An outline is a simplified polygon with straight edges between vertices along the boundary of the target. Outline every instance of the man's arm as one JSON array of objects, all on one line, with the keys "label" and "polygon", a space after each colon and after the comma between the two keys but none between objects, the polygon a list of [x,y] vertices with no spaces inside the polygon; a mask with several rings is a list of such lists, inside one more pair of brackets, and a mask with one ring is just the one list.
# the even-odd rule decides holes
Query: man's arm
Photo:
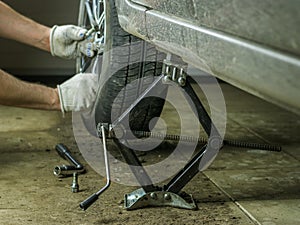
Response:
[{"label": "man's arm", "polygon": [[[97,86],[97,76],[93,74],[78,74],[73,77],[62,84],[56,89],[47,87],[42,85],[25,82],[13,77],[0,69],[0,105],[6,105],[49,110],[76,111],[89,107],[94,103]],[[36,47],[43,50],[51,52],[52,55],[70,59],[78,56],[79,50],[84,54],[90,57],[94,55],[92,44],[92,40],[83,40],[85,37],[86,30],[82,28],[73,25],[55,26],[51,29],[19,14],[6,4],[0,1],[0,37],[11,39]],[[79,93],[76,100],[75,93]]]},{"label": "man's arm", "polygon": [[60,106],[60,102],[58,94],[57,89],[52,88],[48,87],[38,84],[30,83],[22,81],[10,75],[4,71],[0,69],[0,104],[3,105],[22,107],[38,109],[53,110],[61,110]]},{"label": "man's arm", "polygon": [[54,56],[69,59],[73,59],[79,56],[79,52],[80,52],[89,57],[93,57],[95,53],[94,52],[93,38],[84,40],[87,30],[77,26],[73,25],[54,26],[51,28],[38,23],[20,14],[0,0],[0,37],[11,39],[50,52]]},{"label": "man's arm", "polygon": [[96,99],[96,95],[98,88],[98,75],[89,73],[81,74],[77,74],[63,83],[58,85],[56,89],[37,84],[22,81],[14,77],[0,69],[0,105],[12,106],[48,110],[61,110],[62,112],[79,111],[93,106]]},{"label": "man's arm", "polygon": [[35,47],[46,51],[50,52],[50,28],[40,24],[20,14],[14,10],[6,4],[0,0],[0,36],[4,38],[12,39]]}]

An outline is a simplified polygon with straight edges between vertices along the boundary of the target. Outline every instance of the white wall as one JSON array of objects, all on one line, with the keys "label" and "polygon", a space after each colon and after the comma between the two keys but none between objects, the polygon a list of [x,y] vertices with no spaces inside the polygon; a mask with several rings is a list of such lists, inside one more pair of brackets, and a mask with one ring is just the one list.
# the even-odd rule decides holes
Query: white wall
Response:
[{"label": "white wall", "polygon": [[[1,39],[0,37],[0,68],[7,70],[15,75],[70,75],[75,72],[75,60],[65,60],[54,57],[49,53],[9,40]],[[41,23],[51,27],[56,24],[77,24],[79,0],[2,0],[19,12]]]}]

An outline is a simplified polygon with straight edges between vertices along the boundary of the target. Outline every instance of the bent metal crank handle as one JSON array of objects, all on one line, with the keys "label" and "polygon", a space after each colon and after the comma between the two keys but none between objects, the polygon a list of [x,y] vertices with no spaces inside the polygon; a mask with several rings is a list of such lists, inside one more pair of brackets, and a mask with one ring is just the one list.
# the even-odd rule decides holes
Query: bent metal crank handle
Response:
[{"label": "bent metal crank handle", "polygon": [[61,175],[70,175],[74,173],[75,172],[81,173],[84,172],[84,168],[83,165],[78,162],[71,154],[67,147],[63,144],[57,144],[55,148],[58,154],[64,159],[70,162],[73,165],[64,165],[56,166],[53,171],[54,175],[58,176]]},{"label": "bent metal crank handle", "polygon": [[110,184],[110,175],[109,158],[107,152],[106,136],[105,127],[104,125],[101,125],[101,132],[103,148],[104,159],[106,171],[106,184],[97,192],[88,197],[87,199],[80,203],[80,208],[83,210],[85,210],[91,206],[99,197],[103,192],[109,188]]}]

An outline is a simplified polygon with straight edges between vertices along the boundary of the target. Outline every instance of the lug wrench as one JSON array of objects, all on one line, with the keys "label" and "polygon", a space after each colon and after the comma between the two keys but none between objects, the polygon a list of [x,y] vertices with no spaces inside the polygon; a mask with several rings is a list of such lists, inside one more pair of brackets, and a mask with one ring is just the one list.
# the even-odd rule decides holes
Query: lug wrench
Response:
[{"label": "lug wrench", "polygon": [[71,154],[67,147],[63,144],[57,144],[55,148],[59,155],[64,159],[70,162],[73,165],[65,165],[55,166],[54,170],[53,171],[54,175],[59,176],[66,176],[71,175],[75,172],[79,173],[83,173],[85,170],[82,164],[79,163]]}]

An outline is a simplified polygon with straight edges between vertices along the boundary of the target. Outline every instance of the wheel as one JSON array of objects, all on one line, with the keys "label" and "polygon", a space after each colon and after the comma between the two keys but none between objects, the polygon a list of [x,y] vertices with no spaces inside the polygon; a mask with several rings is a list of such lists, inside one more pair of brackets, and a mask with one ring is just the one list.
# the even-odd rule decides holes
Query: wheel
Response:
[{"label": "wheel", "polygon": [[[99,89],[95,105],[95,119],[96,125],[99,123],[111,123],[121,115],[145,90],[155,79],[155,77],[161,74],[162,66],[162,61],[166,55],[156,50],[154,46],[126,32],[120,27],[114,0],[109,0],[105,1],[97,1],[98,8],[105,14],[105,18],[103,22],[99,27],[101,28],[97,38],[103,40],[100,44],[104,46],[103,58],[94,63],[101,63],[101,71],[99,79],[101,87]],[[142,99],[131,111],[129,117],[129,125],[132,130],[136,130],[149,131],[149,124],[152,119],[160,116],[164,104],[164,100],[167,90],[160,90],[159,97],[150,96]],[[82,57],[79,66],[82,71],[90,70],[93,63],[87,68],[87,60]],[[87,15],[81,17],[81,23],[87,23]],[[90,4],[94,7],[96,1],[84,4]],[[91,10],[97,12],[94,8]]]}]

